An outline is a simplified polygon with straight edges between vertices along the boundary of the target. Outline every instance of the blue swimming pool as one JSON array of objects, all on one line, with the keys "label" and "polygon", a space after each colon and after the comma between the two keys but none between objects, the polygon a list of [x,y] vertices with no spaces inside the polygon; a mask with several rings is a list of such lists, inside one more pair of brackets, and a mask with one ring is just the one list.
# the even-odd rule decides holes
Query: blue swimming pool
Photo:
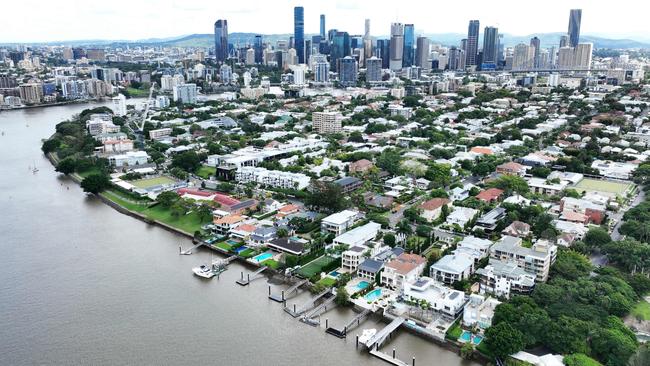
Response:
[{"label": "blue swimming pool", "polygon": [[471,339],[471,332],[467,331],[463,331],[460,337],[459,336],[459,340],[465,342],[469,342]]},{"label": "blue swimming pool", "polygon": [[264,262],[266,260],[272,258],[273,255],[270,253],[266,252],[252,257],[252,260],[257,262],[258,263]]},{"label": "blue swimming pool", "polygon": [[238,254],[248,249],[250,249],[246,246],[242,246],[234,250],[237,254]]},{"label": "blue swimming pool", "polygon": [[475,335],[472,340],[472,342],[474,345],[478,345],[482,342],[483,338],[483,336],[477,335]]},{"label": "blue swimming pool", "polygon": [[366,294],[364,297],[368,302],[373,302],[380,298],[382,293],[381,289],[378,288]]},{"label": "blue swimming pool", "polygon": [[479,345],[482,341],[484,336],[472,334],[470,331],[463,331],[460,337],[459,336],[459,341],[464,342],[470,342],[475,345]]},{"label": "blue swimming pool", "polygon": [[335,271],[332,271],[328,274],[331,276],[337,278],[341,275],[340,274],[338,271],[334,270]]},{"label": "blue swimming pool", "polygon": [[366,281],[360,281],[356,286],[357,291],[360,291],[365,289],[369,287],[370,285],[370,283]]}]

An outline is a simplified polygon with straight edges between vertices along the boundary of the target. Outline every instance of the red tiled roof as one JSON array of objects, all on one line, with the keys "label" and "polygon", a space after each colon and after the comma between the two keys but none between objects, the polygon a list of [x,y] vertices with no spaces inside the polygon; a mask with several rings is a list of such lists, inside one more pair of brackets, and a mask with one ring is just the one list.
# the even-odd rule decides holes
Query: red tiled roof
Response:
[{"label": "red tiled roof", "polygon": [[387,263],[386,266],[395,269],[395,271],[401,274],[406,274],[410,272],[418,266],[426,262],[425,258],[415,254],[403,253],[396,258]]},{"label": "red tiled roof", "polygon": [[500,189],[496,188],[490,188],[488,189],[483,191],[476,195],[476,198],[480,200],[487,201],[491,201],[498,198],[502,195],[504,191]]},{"label": "red tiled roof", "polygon": [[449,203],[450,201],[449,199],[443,198],[434,198],[432,199],[427,201],[421,204],[420,206],[423,210],[427,210],[430,211],[435,210]]},{"label": "red tiled roof", "polygon": [[194,189],[185,188],[181,188],[177,190],[177,193],[181,196],[182,196],[186,194],[205,197],[209,197],[215,195],[213,194],[217,194],[214,192],[202,191]]}]

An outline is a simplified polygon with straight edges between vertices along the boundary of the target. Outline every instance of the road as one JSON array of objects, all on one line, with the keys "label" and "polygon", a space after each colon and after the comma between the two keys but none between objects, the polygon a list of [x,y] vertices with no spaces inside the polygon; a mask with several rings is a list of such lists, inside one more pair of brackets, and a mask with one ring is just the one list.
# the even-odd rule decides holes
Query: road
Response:
[{"label": "road", "polygon": [[621,239],[623,235],[618,231],[622,223],[622,218],[625,212],[630,209],[636,206],[645,200],[645,192],[639,186],[638,190],[639,190],[637,195],[631,203],[627,207],[612,215],[611,219],[616,220],[616,224],[612,230],[611,235],[612,240],[617,241]]}]

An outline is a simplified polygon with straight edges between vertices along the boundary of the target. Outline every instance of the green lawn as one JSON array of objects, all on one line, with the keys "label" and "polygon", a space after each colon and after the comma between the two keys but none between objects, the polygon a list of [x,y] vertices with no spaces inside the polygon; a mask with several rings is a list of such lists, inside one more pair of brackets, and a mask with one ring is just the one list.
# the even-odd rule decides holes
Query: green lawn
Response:
[{"label": "green lawn", "polygon": [[215,246],[222,249],[226,251],[230,251],[232,248],[232,246],[225,242],[220,242],[216,244],[213,245]]},{"label": "green lawn", "polygon": [[208,166],[203,165],[197,170],[196,175],[204,179],[208,179],[213,175],[216,173],[216,169]]},{"label": "green lawn", "polygon": [[631,313],[635,318],[639,318],[645,320],[650,320],[650,303],[644,300],[641,300],[631,311]]},{"label": "green lawn", "polygon": [[633,184],[629,183],[601,180],[588,178],[584,178],[579,182],[575,185],[575,189],[579,191],[596,191],[624,196],[627,192],[633,188]]},{"label": "green lawn", "polygon": [[131,211],[142,212],[146,210],[149,202],[143,201],[135,201],[131,198],[124,195],[121,192],[113,190],[107,190],[101,193],[103,197],[108,199]]},{"label": "green lawn", "polygon": [[244,250],[239,253],[239,256],[243,258],[248,258],[252,257],[255,253],[255,251],[254,250],[249,248]]},{"label": "green lawn", "polygon": [[149,95],[149,91],[148,89],[144,90],[142,89],[138,89],[129,87],[128,86],[127,91],[131,97],[148,97]]},{"label": "green lawn", "polygon": [[446,333],[445,338],[449,340],[457,341],[460,336],[461,336],[462,332],[462,330],[458,322],[455,322],[448,330]]},{"label": "green lawn", "polygon": [[128,182],[139,188],[146,189],[150,187],[166,184],[171,184],[177,181],[169,177],[163,176],[158,177],[141,179]]},{"label": "green lawn", "polygon": [[82,172],[77,172],[77,174],[81,177],[85,179],[87,177],[92,174],[98,174],[102,172],[97,168],[95,167],[92,168]]},{"label": "green lawn", "polygon": [[297,274],[305,278],[310,278],[317,274],[320,274],[323,270],[325,268],[331,265],[332,263],[337,262],[337,259],[325,255],[318,258],[304,266],[298,270]]},{"label": "green lawn", "polygon": [[164,208],[160,205],[158,205],[148,209],[143,212],[148,218],[159,221],[176,228],[184,231],[192,235],[196,231],[200,231],[202,223],[198,215],[194,211],[175,219],[171,214],[171,210]]},{"label": "green lawn", "polygon": [[261,265],[269,267],[273,269],[277,269],[280,267],[280,263],[273,259],[267,259],[261,263]]},{"label": "green lawn", "polygon": [[321,284],[327,287],[333,287],[337,282],[336,280],[330,277],[325,277],[316,282],[319,284]]}]

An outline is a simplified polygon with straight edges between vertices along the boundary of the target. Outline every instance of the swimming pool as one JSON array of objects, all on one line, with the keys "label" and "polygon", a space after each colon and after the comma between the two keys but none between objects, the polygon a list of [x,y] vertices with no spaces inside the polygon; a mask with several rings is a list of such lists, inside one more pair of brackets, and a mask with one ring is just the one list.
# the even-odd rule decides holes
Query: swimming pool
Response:
[{"label": "swimming pool", "polygon": [[463,331],[460,337],[459,338],[460,341],[465,342],[469,342],[471,339],[471,332],[467,331]]},{"label": "swimming pool", "polygon": [[334,270],[335,271],[332,271],[328,274],[331,276],[337,278],[341,275],[340,274],[338,271]]},{"label": "swimming pool", "polygon": [[370,283],[366,281],[360,281],[356,286],[357,291],[361,291],[369,287],[370,285]]},{"label": "swimming pool", "polygon": [[479,345],[482,341],[483,340],[483,336],[479,335],[475,335],[473,334],[469,331],[463,331],[460,337],[459,336],[459,341],[464,342],[470,342],[475,345]]},{"label": "swimming pool", "polygon": [[237,254],[241,253],[241,252],[246,250],[249,249],[247,246],[244,245],[234,250]]},{"label": "swimming pool", "polygon": [[273,255],[270,253],[266,252],[255,256],[251,259],[256,262],[259,263],[263,262],[268,259],[272,258]]},{"label": "swimming pool", "polygon": [[368,302],[373,302],[380,298],[382,293],[381,289],[378,288],[366,294],[364,297]]},{"label": "swimming pool", "polygon": [[477,335],[475,335],[472,340],[472,342],[474,345],[478,345],[482,342],[483,338],[483,336]]}]

